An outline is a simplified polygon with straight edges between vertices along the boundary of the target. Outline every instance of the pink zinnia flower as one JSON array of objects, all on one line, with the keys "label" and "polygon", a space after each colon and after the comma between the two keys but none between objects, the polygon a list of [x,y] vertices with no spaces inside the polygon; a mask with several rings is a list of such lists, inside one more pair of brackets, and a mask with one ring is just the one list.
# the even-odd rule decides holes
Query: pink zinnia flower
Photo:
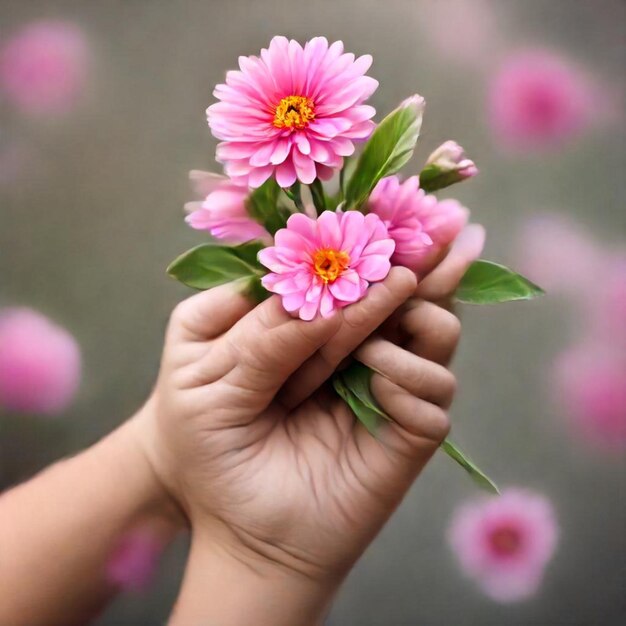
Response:
[{"label": "pink zinnia flower", "polygon": [[586,297],[593,335],[597,340],[626,352],[626,251],[607,254],[602,268],[597,276],[602,278],[595,281],[595,290],[591,290],[591,295]]},{"label": "pink zinnia flower", "polygon": [[64,410],[72,400],[78,387],[80,379],[81,361],[79,348],[75,340],[65,329],[61,328],[40,314],[30,309],[17,308],[4,310],[0,315],[0,405],[8,410],[26,413],[49,414],[56,414]]},{"label": "pink zinnia flower", "polygon": [[375,187],[368,201],[368,208],[370,212],[379,216],[383,221],[396,245],[395,253],[392,258],[393,263],[406,266],[419,272],[422,264],[432,253],[452,243],[467,222],[469,211],[458,202],[452,199],[438,200],[435,196],[426,194],[419,186],[419,178],[414,176],[401,183],[397,176],[391,176],[382,179]]},{"label": "pink zinnia flower", "polygon": [[126,533],[115,548],[105,566],[105,577],[108,582],[121,589],[128,591],[140,591],[145,589],[153,579],[157,569],[159,558],[163,550],[163,543],[152,533],[144,529],[138,529]]},{"label": "pink zinnia flower", "polygon": [[88,46],[83,33],[75,24],[59,21],[42,21],[28,24],[7,41],[0,52],[0,86],[11,101],[24,112],[38,114],[54,114],[65,113],[75,105],[83,90],[87,74],[88,56]]},{"label": "pink zinnia flower", "polygon": [[274,174],[280,186],[289,187],[297,180],[309,185],[316,177],[327,178],[343,164],[343,157],[351,155],[355,151],[354,141],[366,139],[372,133],[375,108],[362,104],[376,89],[378,82],[365,74],[372,62],[370,54],[355,58],[353,54],[343,53],[343,43],[339,41],[330,45],[324,37],[315,37],[302,47],[298,42],[281,37],[274,37],[267,49],[262,49],[260,58],[253,56],[239,58],[240,71],[227,72],[226,83],[217,86],[213,94],[221,101],[210,106],[207,111],[209,125],[214,135],[223,142],[217,147],[217,160],[225,164],[225,172],[234,179],[255,188]]},{"label": "pink zinnia flower", "polygon": [[575,435],[582,441],[607,451],[622,451],[626,449],[626,355],[623,350],[623,345],[601,344],[594,339],[566,351],[556,360],[554,368],[554,384],[553,389],[557,402],[564,412]]},{"label": "pink zinnia flower", "polygon": [[527,50],[516,54],[507,59],[492,81],[489,94],[489,106],[490,120],[494,131],[503,144],[513,148],[528,149],[547,147],[560,144],[576,135],[591,122],[595,94],[582,72],[567,60],[553,53],[543,50]]},{"label": "pink zinnia flower", "polygon": [[543,576],[543,570],[552,557],[556,547],[558,531],[551,503],[543,496],[527,490],[510,489],[503,492],[500,497],[479,500],[460,506],[453,515],[448,533],[448,540],[459,561],[460,566],[466,575],[474,579],[487,595],[498,602],[510,602],[524,599],[532,595],[538,588]]},{"label": "pink zinnia flower", "polygon": [[336,212],[326,211],[315,220],[303,214],[295,214],[290,217],[285,228],[278,231],[275,236],[275,245],[259,251],[259,261],[271,271],[261,279],[265,288],[281,296],[284,308],[291,312],[298,311],[300,319],[311,320],[319,313],[326,318],[331,316],[334,310],[360,300],[365,294],[370,283],[384,279],[390,271],[390,258],[394,249],[394,244],[381,220],[375,214],[365,215],[357,211]]},{"label": "pink zinnia flower", "polygon": [[249,194],[249,189],[235,184],[225,177],[207,173],[194,171],[189,175],[196,190],[206,194],[202,202],[189,202],[185,207],[189,214],[185,220],[192,228],[207,231],[215,238],[231,243],[241,243],[257,239],[264,239],[269,237],[267,230],[260,224],[251,218],[246,209],[246,200]]}]

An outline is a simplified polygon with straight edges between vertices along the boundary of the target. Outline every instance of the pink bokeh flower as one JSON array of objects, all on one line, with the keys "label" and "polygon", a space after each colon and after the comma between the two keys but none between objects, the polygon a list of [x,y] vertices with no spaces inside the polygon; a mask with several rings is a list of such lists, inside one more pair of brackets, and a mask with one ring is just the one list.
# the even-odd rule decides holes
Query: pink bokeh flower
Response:
[{"label": "pink bokeh flower", "polygon": [[570,349],[559,356],[554,364],[553,391],[557,402],[567,419],[573,434],[582,441],[603,450],[616,452],[626,450],[626,354],[622,345],[600,343],[594,338]]},{"label": "pink bokeh flower", "polygon": [[574,137],[590,125],[597,95],[582,71],[571,62],[555,53],[540,48],[520,51],[507,59],[492,79],[489,91],[489,113],[491,125],[496,137],[504,146],[515,149],[528,150],[557,146]]},{"label": "pink bokeh flower", "polygon": [[406,266],[418,272],[425,260],[438,250],[450,244],[460,232],[467,222],[469,211],[458,202],[452,199],[438,200],[435,196],[426,194],[419,186],[419,179],[416,175],[402,182],[396,175],[381,179],[369,197],[368,208],[371,213],[379,216],[387,228],[390,236],[396,243],[395,253],[392,258],[392,263]]},{"label": "pink bokeh flower", "polygon": [[0,315],[0,405],[7,410],[25,413],[54,414],[62,412],[72,401],[80,382],[81,362],[80,352],[77,342],[67,331],[33,310],[23,308],[5,309]]},{"label": "pink bokeh flower", "polygon": [[568,217],[554,212],[544,212],[532,216],[523,223],[516,247],[515,266],[524,274],[550,292],[572,295],[576,297],[587,297],[589,286],[597,283],[604,263],[604,256],[594,241],[585,229]]},{"label": "pink bokeh flower", "polygon": [[225,172],[235,181],[256,188],[273,174],[281,187],[289,187],[297,180],[309,185],[316,177],[327,179],[355,149],[354,142],[368,138],[375,126],[371,120],[376,110],[363,102],[376,90],[378,82],[365,74],[372,62],[370,54],[355,58],[353,54],[343,53],[343,44],[340,40],[330,45],[324,37],[313,38],[302,47],[298,42],[279,36],[272,39],[268,48],[261,51],[260,57],[239,57],[240,70],[227,72],[226,83],[216,86],[214,94],[220,101],[207,108],[208,123],[213,133],[221,142],[217,148],[217,159],[224,164]]},{"label": "pink bokeh flower", "polygon": [[196,191],[206,194],[202,201],[187,203],[185,207],[189,213],[186,218],[186,222],[194,229],[208,231],[213,237],[233,244],[242,243],[256,239],[269,239],[269,234],[263,226],[251,218],[246,208],[246,200],[250,191],[246,188],[235,184],[225,177],[203,172],[194,171],[189,174]]},{"label": "pink bokeh flower", "polygon": [[536,592],[542,580],[544,569],[552,557],[559,537],[552,504],[543,496],[528,490],[510,489],[503,492],[500,497],[477,500],[460,506],[454,513],[448,531],[448,541],[459,562],[460,567],[467,576],[475,580],[488,596],[499,602],[513,602],[527,598]]},{"label": "pink bokeh flower", "polygon": [[153,533],[143,529],[136,529],[125,534],[121,539],[105,565],[105,577],[108,582],[118,588],[127,591],[141,591],[147,588],[156,574],[159,559],[163,550],[163,543]]},{"label": "pink bokeh flower", "polygon": [[599,279],[595,281],[595,289],[590,290],[590,296],[586,300],[589,311],[591,331],[595,339],[606,345],[610,345],[626,353],[626,252],[622,250],[615,253],[607,253],[601,272],[597,275]]},{"label": "pink bokeh flower", "polygon": [[60,21],[37,21],[27,25],[7,40],[0,52],[0,87],[11,102],[22,111],[31,114],[64,114],[75,106],[83,92],[87,76],[89,51],[86,39],[79,27],[72,23]]},{"label": "pink bokeh flower", "polygon": [[326,211],[315,220],[303,214],[295,214],[290,217],[285,228],[276,232],[274,246],[259,251],[259,261],[271,271],[261,279],[265,288],[281,296],[284,308],[291,312],[297,311],[302,320],[311,320],[319,313],[324,318],[330,317],[336,309],[346,306],[361,299],[365,294],[370,283],[383,280],[391,270],[390,258],[394,249],[394,242],[390,238],[382,221],[374,214],[364,215],[358,211],[336,212]]},{"label": "pink bokeh flower", "polygon": [[503,29],[498,20],[498,4],[490,0],[444,0],[446,1],[429,3],[426,8],[428,15],[426,20],[423,16],[416,21],[423,29],[423,35],[435,50],[437,57],[444,57],[446,61],[463,65],[479,67],[485,64],[500,48]]}]

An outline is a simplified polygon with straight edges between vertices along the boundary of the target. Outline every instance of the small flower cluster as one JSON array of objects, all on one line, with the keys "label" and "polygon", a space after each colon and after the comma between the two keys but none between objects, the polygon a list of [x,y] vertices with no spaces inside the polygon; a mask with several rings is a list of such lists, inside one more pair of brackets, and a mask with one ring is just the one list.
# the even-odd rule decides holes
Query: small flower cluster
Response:
[{"label": "small flower cluster", "polygon": [[[208,124],[219,141],[216,159],[224,165],[225,176],[192,171],[192,179],[200,199],[188,205],[187,223],[193,228],[209,232],[216,239],[231,245],[257,241],[263,244],[257,259],[266,272],[260,280],[265,289],[281,296],[285,309],[306,320],[333,315],[334,311],[362,298],[371,283],[384,279],[393,265],[404,265],[420,273],[441,249],[451,244],[467,222],[469,211],[453,199],[439,200],[429,192],[476,175],[478,169],[457,144],[448,140],[429,157],[423,171],[424,185],[416,175],[402,181],[391,169],[372,181],[359,164],[371,157],[366,146],[359,160],[355,160],[356,143],[371,142],[393,133],[383,122],[377,128],[372,119],[376,110],[365,102],[379,83],[365,74],[373,61],[370,55],[358,57],[344,51],[342,42],[329,43],[321,36],[302,44],[276,36],[259,56],[239,57],[239,70],[228,72],[225,83],[214,88],[218,101],[207,109]],[[424,105],[423,98],[414,95],[391,114],[418,132]],[[356,203],[348,204],[346,187],[366,186],[368,193]],[[330,195],[322,183],[332,178],[338,172],[342,180],[338,195]],[[254,199],[272,199],[260,214],[251,210]],[[356,169],[347,182],[346,157],[357,161]],[[311,201],[302,198],[303,185],[309,185]],[[278,229],[268,227],[278,219]]]}]

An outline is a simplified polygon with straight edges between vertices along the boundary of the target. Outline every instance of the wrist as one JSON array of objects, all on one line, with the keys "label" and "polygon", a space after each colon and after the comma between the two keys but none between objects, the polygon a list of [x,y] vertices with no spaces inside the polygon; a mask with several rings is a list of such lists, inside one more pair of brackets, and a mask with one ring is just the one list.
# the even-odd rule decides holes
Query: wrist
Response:
[{"label": "wrist", "polygon": [[252,623],[262,626],[321,626],[341,582],[340,577],[306,573],[302,568],[294,569],[281,562],[271,560],[246,546],[233,537],[233,533],[218,522],[209,526],[194,527],[192,533],[192,543],[182,588],[169,626],[181,626],[194,623],[213,623],[228,626],[246,625]]},{"label": "wrist", "polygon": [[151,464],[140,441],[141,434],[137,427],[137,423],[140,413],[148,409],[143,408],[140,412],[99,442],[89,451],[95,462],[110,468],[123,480],[128,483],[128,490],[132,491],[135,503],[133,516],[139,524],[145,521],[158,525],[164,533],[174,534],[180,530],[188,527],[187,519],[158,477]]}]

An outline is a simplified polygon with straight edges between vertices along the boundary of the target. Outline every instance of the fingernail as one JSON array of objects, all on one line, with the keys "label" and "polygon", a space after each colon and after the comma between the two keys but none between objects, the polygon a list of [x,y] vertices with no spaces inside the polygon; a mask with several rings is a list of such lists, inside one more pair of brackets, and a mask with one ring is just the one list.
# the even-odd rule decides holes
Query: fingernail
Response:
[{"label": "fingernail", "polygon": [[474,261],[480,256],[483,250],[485,242],[486,234],[484,227],[479,224],[469,224],[460,232],[451,249],[457,254],[461,255],[469,261]]}]

